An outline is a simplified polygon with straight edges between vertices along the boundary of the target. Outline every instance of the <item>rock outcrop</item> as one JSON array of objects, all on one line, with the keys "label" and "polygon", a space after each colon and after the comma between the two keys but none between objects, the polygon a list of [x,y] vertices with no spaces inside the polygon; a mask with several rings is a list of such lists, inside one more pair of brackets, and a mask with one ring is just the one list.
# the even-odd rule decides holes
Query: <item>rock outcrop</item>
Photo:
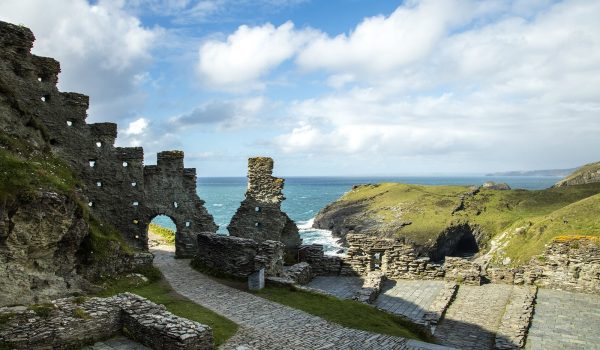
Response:
[{"label": "rock outcrop", "polygon": [[301,241],[297,227],[287,214],[281,210],[281,202],[285,199],[282,192],[284,184],[284,179],[272,177],[273,165],[273,159],[265,157],[249,158],[248,165],[248,187],[243,201],[228,226],[228,230],[231,236],[249,238],[259,242],[267,240],[281,241],[285,246],[286,252],[286,261],[295,261]]},{"label": "rock outcrop", "polygon": [[587,164],[579,168],[574,172],[555,184],[554,187],[568,186],[579,185],[600,182],[600,162],[593,163]]}]

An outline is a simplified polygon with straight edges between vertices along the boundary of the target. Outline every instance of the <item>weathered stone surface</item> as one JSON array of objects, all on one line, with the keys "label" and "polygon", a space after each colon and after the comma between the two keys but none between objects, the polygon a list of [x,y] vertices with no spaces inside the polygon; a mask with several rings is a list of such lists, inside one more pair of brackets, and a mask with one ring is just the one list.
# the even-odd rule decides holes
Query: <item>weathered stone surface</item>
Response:
[{"label": "weathered stone surface", "polygon": [[385,275],[380,271],[372,271],[367,274],[364,280],[362,288],[357,292],[353,299],[365,303],[371,303],[375,301],[381,290],[382,284],[385,279]]},{"label": "weathered stone surface", "polygon": [[138,248],[147,249],[147,225],[154,216],[161,214],[171,217],[177,226],[177,252],[180,257],[190,257],[196,252],[194,232],[209,231],[214,232],[217,228],[212,217],[203,206],[204,202],[198,198],[195,188],[196,170],[183,168],[183,152],[178,151],[162,152],[158,154],[157,166],[143,166],[143,149],[139,147],[120,148],[113,146],[118,132],[115,123],[86,124],[88,97],[80,94],[59,92],[56,86],[60,69],[58,62],[50,58],[39,57],[29,54],[35,38],[30,30],[24,27],[0,22],[0,88],[3,94],[0,98],[1,128],[7,135],[20,139],[30,140],[35,144],[47,144],[55,154],[66,160],[83,182],[84,188],[83,195],[87,197],[92,213],[101,220],[110,223],[118,229],[128,243]]},{"label": "weathered stone surface", "polygon": [[311,245],[301,246],[299,250],[299,261],[310,264],[313,276],[328,275],[336,275],[340,274],[342,267],[341,263],[342,259],[337,256],[328,256],[324,254],[324,249],[322,245],[313,244]]},{"label": "weathered stone surface", "polygon": [[309,283],[313,276],[311,265],[306,262],[301,262],[288,267],[284,267],[284,276],[286,276],[294,282],[294,283],[302,285]]},{"label": "weathered stone surface", "polygon": [[533,314],[534,308],[534,303],[537,291],[537,287],[529,287],[527,288],[513,288],[512,293],[510,297],[496,335],[495,344],[495,349],[510,350],[517,350],[522,348],[525,344],[525,340]]},{"label": "weathered stone surface", "polygon": [[272,176],[273,166],[273,159],[265,157],[249,158],[248,165],[248,187],[245,198],[230,222],[228,229],[230,235],[240,237],[249,238],[259,242],[266,240],[271,240],[283,242],[286,248],[286,260],[295,261],[301,241],[296,224],[281,210],[281,202],[285,199],[282,192],[285,180]]},{"label": "weathered stone surface", "polygon": [[201,233],[197,235],[198,243],[198,252],[193,261],[199,267],[237,277],[245,278],[264,267],[267,276],[280,276],[283,271],[283,253],[284,247],[281,242],[267,240],[260,243],[247,238],[219,235],[211,233]]},{"label": "weathered stone surface", "polygon": [[600,162],[593,163],[587,164],[575,170],[574,172],[555,184],[553,187],[569,186],[587,184],[589,183],[600,182]]},{"label": "weathered stone surface", "polygon": [[264,289],[265,285],[265,272],[264,268],[262,268],[248,276],[248,289],[252,291],[256,291]]},{"label": "weathered stone surface", "polygon": [[48,305],[48,314],[40,317],[33,311],[25,309],[15,313],[15,308],[0,309],[0,315],[9,311],[12,316],[7,323],[0,326],[0,346],[18,349],[54,349],[75,348],[101,340],[110,338],[120,333],[154,349],[175,349],[204,350],[213,348],[212,331],[210,327],[174,315],[167,311],[163,305],[158,305],[134,294],[125,293],[109,298],[91,298],[82,302],[74,298],[59,299]]},{"label": "weathered stone surface", "polygon": [[456,257],[446,257],[443,267],[445,271],[444,279],[448,281],[464,284],[475,285],[481,285],[482,279],[482,275],[481,266],[478,264],[468,260]]},{"label": "weathered stone surface", "polygon": [[0,306],[38,302],[43,302],[79,290],[83,281],[77,273],[78,261],[76,254],[89,229],[83,217],[82,209],[72,200],[65,196],[52,192],[39,192],[30,200],[0,208],[0,279]]}]

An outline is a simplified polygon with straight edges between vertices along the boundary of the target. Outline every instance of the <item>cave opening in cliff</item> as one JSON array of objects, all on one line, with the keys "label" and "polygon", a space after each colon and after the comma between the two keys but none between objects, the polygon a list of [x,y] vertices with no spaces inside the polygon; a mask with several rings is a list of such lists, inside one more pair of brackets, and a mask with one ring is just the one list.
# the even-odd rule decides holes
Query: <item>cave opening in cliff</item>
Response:
[{"label": "cave opening in cliff", "polygon": [[457,243],[452,252],[449,256],[458,257],[470,257],[474,255],[479,251],[479,247],[477,242],[473,234],[470,230],[465,230],[461,238]]}]

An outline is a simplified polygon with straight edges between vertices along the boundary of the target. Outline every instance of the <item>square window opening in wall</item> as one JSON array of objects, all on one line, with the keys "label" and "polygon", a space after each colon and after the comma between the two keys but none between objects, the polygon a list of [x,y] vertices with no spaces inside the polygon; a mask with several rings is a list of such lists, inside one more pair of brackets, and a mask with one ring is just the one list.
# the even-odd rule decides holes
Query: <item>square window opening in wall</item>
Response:
[{"label": "square window opening in wall", "polygon": [[127,163],[129,162],[123,161],[122,164],[123,167],[128,167],[129,164]]},{"label": "square window opening in wall", "polygon": [[93,207],[94,203],[90,201],[89,203],[88,201],[88,206],[91,207]]},{"label": "square window opening in wall", "polygon": [[255,207],[255,212],[260,212],[261,210],[262,209],[258,206]]},{"label": "square window opening in wall", "polygon": [[133,187],[134,187],[138,184],[136,182],[132,182],[131,185]]},{"label": "square window opening in wall", "polygon": [[132,206],[138,206],[139,204],[139,202],[138,201],[134,201],[132,204],[134,205]]},{"label": "square window opening in wall", "polygon": [[261,226],[260,222],[255,222],[254,226],[256,227],[260,227]]},{"label": "square window opening in wall", "polygon": [[73,121],[69,120],[67,120],[66,123],[68,127],[71,127],[73,125]]},{"label": "square window opening in wall", "polygon": [[185,227],[190,227],[191,225],[192,224],[188,221],[185,222]]},{"label": "square window opening in wall", "polygon": [[139,239],[139,235],[135,235],[135,239]]},{"label": "square window opening in wall", "polygon": [[96,141],[96,147],[98,148],[102,147],[102,142],[98,141],[97,143]]},{"label": "square window opening in wall", "polygon": [[174,208],[178,208],[178,203],[177,202],[173,202],[173,204]]},{"label": "square window opening in wall", "polygon": [[95,167],[96,161],[94,160],[89,160],[89,166],[91,167]]},{"label": "square window opening in wall", "polygon": [[44,81],[43,80],[41,76],[40,76],[36,79],[40,82]]},{"label": "square window opening in wall", "polygon": [[42,97],[40,98],[42,102],[49,102],[50,100],[50,95],[47,94],[47,95],[40,96]]},{"label": "square window opening in wall", "polygon": [[139,222],[139,220],[135,219],[131,222],[133,222],[133,224],[137,225]]},{"label": "square window opening in wall", "polygon": [[102,182],[98,181],[99,182],[96,182],[97,187],[102,187]]}]

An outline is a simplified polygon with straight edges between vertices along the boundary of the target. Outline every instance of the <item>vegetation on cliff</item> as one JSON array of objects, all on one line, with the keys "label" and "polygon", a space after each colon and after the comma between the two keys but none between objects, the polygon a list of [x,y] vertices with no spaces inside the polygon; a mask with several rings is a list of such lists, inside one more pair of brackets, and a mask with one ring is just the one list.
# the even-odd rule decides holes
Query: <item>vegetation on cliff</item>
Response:
[{"label": "vegetation on cliff", "polygon": [[587,164],[579,168],[569,175],[554,185],[555,187],[577,185],[585,184],[589,183],[600,182],[600,162],[593,163]]},{"label": "vegetation on cliff", "polygon": [[[518,260],[540,253],[543,248],[543,243],[554,237],[567,234],[594,234],[600,224],[592,211],[600,212],[600,204],[593,198],[585,199],[600,193],[600,183],[596,183],[531,191],[527,190],[495,190],[462,186],[431,186],[388,183],[376,185],[366,185],[358,186],[322,210],[317,216],[315,223],[318,228],[330,229],[342,237],[349,231],[388,237],[401,236],[421,247],[430,255],[440,249],[439,245],[448,243],[457,245],[461,237],[453,239],[452,235],[464,235],[467,229],[482,251],[491,239],[504,231],[527,225],[527,232],[515,241],[515,246],[524,246],[520,249],[509,248],[511,258]],[[554,218],[551,226],[547,222],[546,216]],[[563,216],[568,217],[565,221],[558,218]]]},{"label": "vegetation on cliff", "polygon": [[175,231],[171,229],[158,225],[159,224],[150,223],[148,229],[149,232],[156,235],[160,236],[165,243],[169,245],[175,245]]}]

